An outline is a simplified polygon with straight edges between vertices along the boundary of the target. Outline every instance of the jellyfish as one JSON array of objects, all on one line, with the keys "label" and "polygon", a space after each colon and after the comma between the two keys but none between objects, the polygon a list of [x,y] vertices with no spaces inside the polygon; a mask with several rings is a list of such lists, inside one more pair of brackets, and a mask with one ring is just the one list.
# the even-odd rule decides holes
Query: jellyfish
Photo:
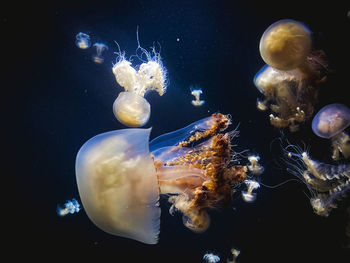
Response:
[{"label": "jellyfish", "polygon": [[240,250],[239,250],[235,248],[231,248],[232,260],[227,260],[227,263],[237,263],[237,258],[240,254]]},{"label": "jellyfish", "polygon": [[192,88],[191,86],[191,96],[192,94],[195,98],[195,100],[192,100],[192,105],[196,106],[200,106],[204,104],[205,102],[204,100],[200,100],[200,95],[203,93],[201,89],[199,88]]},{"label": "jellyfish", "polygon": [[171,204],[170,213],[179,212],[183,213],[183,224],[194,232],[203,232],[208,228],[210,221],[208,210],[215,208],[228,206],[232,202],[233,186],[246,179],[248,168],[242,165],[233,165],[231,161],[237,159],[236,153],[232,149],[230,141],[239,134],[236,129],[230,132],[222,133],[231,123],[229,116],[218,113],[198,121],[179,130],[159,136],[149,143],[150,129],[132,128],[113,131],[97,135],[86,142],[78,152],[76,160],[76,175],[79,193],[84,208],[89,218],[98,227],[109,234],[125,237],[149,244],[157,244],[160,225],[160,215],[159,198],[160,194],[168,196],[168,200]]},{"label": "jellyfish", "polygon": [[205,262],[210,263],[215,263],[220,262],[220,257],[212,253],[206,253],[203,257],[203,260],[204,258]]},{"label": "jellyfish", "polygon": [[260,185],[257,181],[253,180],[247,180],[249,179],[245,180],[244,179],[244,184],[245,183],[247,187],[247,191],[242,191],[242,197],[245,202],[250,203],[254,202],[256,199],[256,193],[253,193],[254,190],[260,187]]},{"label": "jellyfish", "polygon": [[326,81],[327,66],[325,60],[325,53],[321,50],[312,50],[311,32],[306,26],[299,22],[294,20],[284,19],[272,24],[264,33],[260,41],[260,53],[263,59],[267,64],[254,76],[254,83],[258,90],[265,96],[264,100],[257,100],[257,108],[262,111],[269,109],[273,112],[269,116],[271,124],[278,128],[289,127],[290,131],[294,132],[298,130],[300,124],[311,118],[314,111],[314,106],[317,102],[318,94],[318,88],[322,82]]},{"label": "jellyfish", "polygon": [[250,163],[251,164],[247,166],[249,171],[251,171],[253,175],[259,175],[263,173],[264,169],[264,167],[259,164],[260,157],[259,156],[251,155],[252,156],[248,156],[248,160]]},{"label": "jellyfish", "polygon": [[336,202],[345,196],[350,190],[350,164],[343,163],[339,164],[331,164],[320,162],[311,158],[308,152],[295,145],[289,145],[285,148],[285,152],[288,157],[288,161],[287,162],[289,166],[287,170],[305,183],[309,190],[312,196],[310,202],[316,214],[322,216],[327,217],[333,208],[337,207]]},{"label": "jellyfish", "polygon": [[155,51],[155,48],[152,49],[152,53],[148,52],[139,45],[137,49],[141,49],[143,55],[145,55],[147,60],[138,66],[138,70],[131,66],[131,62],[125,59],[125,53],[119,52],[117,62],[113,67],[112,70],[118,84],[124,88],[125,92],[120,92],[113,105],[113,111],[116,118],[123,124],[129,127],[140,127],[145,125],[148,121],[150,117],[150,105],[144,97],[147,92],[151,90],[156,90],[161,97],[166,91],[167,77],[166,79],[167,71],[163,66],[160,54]]},{"label": "jellyfish", "polygon": [[324,106],[315,116],[312,122],[312,130],[317,136],[331,140],[333,152],[332,157],[335,160],[339,160],[340,156],[338,155],[342,154],[344,158],[350,158],[350,139],[348,134],[344,131],[350,124],[350,109],[346,106],[342,104],[335,103]]},{"label": "jellyfish", "polygon": [[77,200],[73,198],[72,200],[68,200],[64,205],[64,208],[58,205],[56,211],[58,215],[62,217],[67,215],[70,214],[78,213],[81,209],[80,205]]},{"label": "jellyfish", "polygon": [[76,35],[76,42],[75,42],[77,47],[81,49],[86,49],[90,47],[91,46],[90,37],[90,36],[84,33],[81,32]]},{"label": "jellyfish", "polygon": [[96,43],[92,46],[96,47],[96,54],[92,57],[94,62],[98,64],[102,64],[104,61],[104,57],[103,59],[102,53],[106,50],[108,50],[108,46],[102,43]]}]

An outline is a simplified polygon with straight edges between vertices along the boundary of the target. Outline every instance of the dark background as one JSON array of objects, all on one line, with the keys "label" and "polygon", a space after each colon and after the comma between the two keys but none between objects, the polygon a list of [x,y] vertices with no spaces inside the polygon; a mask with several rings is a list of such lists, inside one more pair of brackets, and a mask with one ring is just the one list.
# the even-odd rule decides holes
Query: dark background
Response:
[{"label": "dark background", "polygon": [[[61,218],[56,215],[56,206],[72,198],[80,200],[76,184],[74,168],[76,153],[85,141],[102,132],[124,128],[113,116],[112,105],[121,89],[116,83],[110,67],[116,60],[117,42],[129,57],[137,48],[136,29],[138,25],[141,45],[148,50],[156,41],[161,45],[161,54],[170,80],[167,92],[162,98],[152,91],[146,97],[152,108],[151,118],[146,127],[153,127],[151,138],[185,126],[214,112],[230,113],[235,127],[240,122],[240,137],[235,142],[237,152],[248,148],[251,153],[258,153],[266,170],[260,180],[267,185],[274,185],[294,177],[287,173],[277,138],[281,136],[280,131],[270,125],[267,112],[259,112],[256,108],[256,99],[261,96],[253,84],[253,77],[264,64],[259,54],[258,46],[261,35],[268,26],[279,19],[290,18],[304,22],[313,32],[314,48],[322,48],[327,55],[330,70],[327,83],[322,88],[316,110],[327,104],[337,102],[350,106],[349,93],[349,48],[350,20],[348,16],[349,7],[339,1],[284,1],[124,1],[48,1],[44,3],[27,3],[15,2],[10,6],[1,9],[2,71],[3,145],[2,204],[2,240],[5,244],[4,250],[14,259],[21,257],[32,259],[103,262],[109,260],[116,262],[202,262],[203,255],[208,252],[217,253],[225,263],[232,247],[241,249],[240,262],[349,262],[349,241],[344,232],[349,219],[346,208],[349,204],[348,197],[325,219],[314,214],[309,202],[305,185],[294,181],[273,189],[260,187],[256,203],[245,204],[238,195],[230,208],[210,212],[212,224],[204,234],[195,234],[182,225],[181,215],[169,216],[166,198],[161,198],[162,211],[160,240],[157,245],[146,245],[135,241],[106,234],[91,223],[84,211]],[[308,121],[296,134],[284,133],[294,143],[304,142],[311,147],[311,155],[323,161],[330,160],[330,142],[313,135]],[[102,42],[109,45],[104,64],[97,65],[91,59],[95,49],[82,50],[75,47],[75,36],[79,31],[89,34],[93,43]],[[201,85],[206,104],[198,108],[192,106],[189,87],[194,84]]]}]

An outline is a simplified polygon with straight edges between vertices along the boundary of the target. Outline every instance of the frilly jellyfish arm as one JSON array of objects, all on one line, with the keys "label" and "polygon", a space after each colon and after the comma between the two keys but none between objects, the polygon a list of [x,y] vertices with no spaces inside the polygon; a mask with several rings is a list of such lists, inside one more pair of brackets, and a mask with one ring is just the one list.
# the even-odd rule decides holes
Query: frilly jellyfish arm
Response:
[{"label": "frilly jellyfish arm", "polygon": [[231,123],[230,117],[219,113],[206,118],[204,118],[189,125],[181,129],[160,136],[154,139],[150,143],[150,151],[153,152],[158,149],[170,146],[185,146],[192,142],[206,137],[217,133],[226,129]]},{"label": "frilly jellyfish arm", "polygon": [[159,231],[160,219],[160,210],[158,202],[159,196],[159,190],[155,167],[151,156],[148,149],[148,142],[150,129],[126,129],[110,132],[98,135],[87,141],[81,148],[77,155],[76,162],[76,175],[78,187],[82,203],[88,216],[94,224],[106,232],[115,235],[134,239],[145,243],[152,244],[157,243]]}]

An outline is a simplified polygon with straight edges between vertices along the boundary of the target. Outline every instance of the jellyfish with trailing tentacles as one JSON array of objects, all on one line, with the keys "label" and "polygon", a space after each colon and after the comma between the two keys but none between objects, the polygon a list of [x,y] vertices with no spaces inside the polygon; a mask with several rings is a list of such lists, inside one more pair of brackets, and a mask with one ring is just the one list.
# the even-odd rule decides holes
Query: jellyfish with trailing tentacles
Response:
[{"label": "jellyfish with trailing tentacles", "polygon": [[76,35],[76,42],[75,42],[77,47],[81,49],[86,49],[90,47],[91,46],[90,37],[90,36],[84,33],[81,32]]},{"label": "jellyfish with trailing tentacles", "polygon": [[198,121],[184,128],[158,137],[149,143],[150,129],[123,129],[100,134],[87,141],[78,152],[76,160],[76,175],[79,192],[83,206],[88,216],[96,226],[108,233],[137,240],[144,243],[153,244],[157,243],[160,225],[159,194],[170,195],[168,200],[171,204],[170,212],[180,211],[183,215],[183,223],[190,229],[196,232],[203,232],[208,228],[210,219],[207,211],[212,208],[222,207],[230,204],[232,200],[233,186],[245,179],[248,167],[240,165],[233,165],[231,161],[237,159],[236,153],[232,150],[230,140],[237,136],[238,130],[222,133],[231,122],[228,116],[218,113]]},{"label": "jellyfish with trailing tentacles", "polygon": [[96,43],[92,46],[96,47],[96,54],[94,54],[92,58],[94,62],[98,64],[102,64],[104,61],[104,57],[103,59],[102,53],[106,50],[108,50],[108,46],[106,44],[102,43]]},{"label": "jellyfish with trailing tentacles", "polygon": [[320,110],[315,116],[312,122],[312,130],[317,136],[331,140],[333,152],[332,157],[335,160],[339,160],[340,156],[338,155],[342,154],[344,158],[350,158],[350,137],[344,130],[349,127],[350,123],[350,110],[346,105],[336,103],[327,105]]},{"label": "jellyfish with trailing tentacles", "polygon": [[[144,62],[138,66],[138,70],[131,66],[131,62],[125,59],[125,54],[120,51],[119,50],[117,62],[112,69],[117,82],[125,91],[120,93],[114,103],[113,108],[114,115],[120,122],[129,127],[139,127],[143,126],[148,122],[150,115],[150,105],[144,97],[147,92],[151,90],[156,90],[161,97],[166,92],[167,78],[166,79],[167,71],[163,66],[160,54],[155,51],[155,48],[152,49],[152,53],[148,52],[139,45],[137,50],[141,50],[142,54],[141,56],[136,56]],[[146,62],[141,59],[142,55],[146,56]]]},{"label": "jellyfish with trailing tentacles", "polygon": [[299,124],[308,120],[312,115],[314,111],[314,106],[317,102],[318,87],[326,78],[327,68],[324,51],[318,50],[312,50],[312,45],[311,32],[303,23],[293,20],[285,19],[276,22],[267,28],[260,41],[260,53],[263,59],[267,64],[254,76],[254,83],[260,92],[265,96],[264,100],[257,100],[257,109],[264,111],[269,108],[272,112],[269,117],[272,125],[278,128],[288,127],[293,132],[298,130]]},{"label": "jellyfish with trailing tentacles", "polygon": [[345,196],[350,190],[350,164],[346,163],[334,164],[323,163],[313,159],[309,156],[308,152],[295,145],[289,145],[285,148],[285,152],[288,157],[288,171],[302,180],[307,186],[312,196],[310,202],[316,214],[327,217],[332,209],[337,207],[336,202]]}]

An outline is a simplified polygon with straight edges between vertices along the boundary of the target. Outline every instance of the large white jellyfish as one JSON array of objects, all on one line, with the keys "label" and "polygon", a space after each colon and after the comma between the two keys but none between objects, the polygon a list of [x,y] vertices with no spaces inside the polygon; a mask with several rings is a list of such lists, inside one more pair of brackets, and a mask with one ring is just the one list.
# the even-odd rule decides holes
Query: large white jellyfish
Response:
[{"label": "large white jellyfish", "polygon": [[312,130],[317,136],[331,140],[333,152],[332,157],[334,160],[338,160],[341,153],[345,158],[350,158],[350,138],[348,134],[344,131],[350,124],[350,109],[343,104],[336,103],[324,106],[315,116],[312,122]]},{"label": "large white jellyfish", "polygon": [[113,67],[113,73],[119,85],[124,88],[125,91],[120,93],[113,105],[113,111],[116,118],[125,125],[131,127],[140,127],[144,125],[148,122],[150,115],[150,105],[144,97],[147,91],[154,90],[161,96],[165,93],[166,89],[167,77],[166,79],[167,71],[163,66],[160,54],[155,51],[155,48],[152,49],[152,54],[139,46],[138,49],[142,50],[142,55],[145,55],[147,60],[138,66],[138,70],[131,66],[131,62],[125,59],[125,53],[119,52],[117,62]]},{"label": "large white jellyfish", "polygon": [[[213,114],[212,116],[198,121],[182,129],[160,136],[149,143],[150,129],[123,129],[100,134],[87,141],[78,152],[76,160],[76,175],[79,192],[85,211],[92,222],[101,229],[108,233],[137,240],[144,243],[153,244],[157,243],[160,225],[159,194],[171,194],[168,201],[172,203],[171,212],[178,211],[183,214],[183,222],[187,227],[196,232],[204,232],[209,225],[210,220],[207,210],[214,207],[227,206],[232,202],[232,186],[246,178],[247,166],[232,165],[231,160],[237,157],[231,147],[230,140],[238,134],[236,130],[226,134],[219,133],[226,129],[231,122],[227,115]],[[208,139],[194,146],[199,140]]]}]

